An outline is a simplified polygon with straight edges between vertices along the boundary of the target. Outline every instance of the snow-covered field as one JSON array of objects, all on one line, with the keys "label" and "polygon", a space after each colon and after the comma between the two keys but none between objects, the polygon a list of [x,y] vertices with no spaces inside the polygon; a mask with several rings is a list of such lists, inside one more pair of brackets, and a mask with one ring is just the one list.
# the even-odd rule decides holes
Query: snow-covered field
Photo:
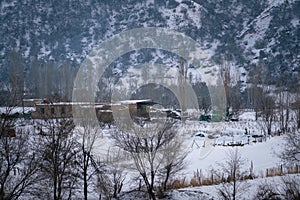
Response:
[{"label": "snow-covered field", "polygon": [[[186,178],[188,181],[193,178],[195,172],[198,170],[204,175],[208,174],[211,169],[216,168],[217,164],[225,161],[228,156],[228,152],[234,148],[238,149],[245,162],[244,169],[249,171],[252,161],[253,165],[253,171],[257,176],[264,175],[267,168],[278,167],[281,163],[281,162],[277,155],[280,153],[284,140],[283,141],[284,136],[265,137],[259,138],[253,138],[252,135],[261,135],[263,134],[261,125],[255,121],[253,112],[245,112],[240,117],[240,121],[236,122],[209,122],[187,121],[179,128],[178,133],[184,142],[186,151],[189,152],[186,161],[186,166],[178,178]],[[96,144],[94,150],[95,154],[100,156],[104,154],[108,151],[112,152],[116,148],[113,143],[109,135],[112,129],[106,128],[102,130],[103,137],[100,138]],[[232,144],[242,144],[242,146],[228,146]],[[247,128],[248,135],[245,134]],[[199,134],[202,136],[195,136]]]},{"label": "snow-covered field", "polygon": [[[185,179],[188,184],[198,170],[205,178],[210,174],[212,169],[217,169],[219,164],[227,160],[229,151],[237,148],[245,161],[244,170],[250,171],[251,162],[253,165],[253,172],[258,179],[248,181],[251,186],[248,191],[253,195],[254,191],[265,175],[266,169],[279,166],[281,162],[278,156],[282,149],[284,142],[284,136],[265,137],[263,133],[261,124],[256,123],[253,112],[244,112],[239,118],[239,122],[217,122],[187,121],[179,126],[177,130],[180,137],[184,143],[185,149],[188,153],[185,162],[185,167],[183,171],[174,178],[180,180]],[[93,149],[93,154],[99,158],[106,159],[108,150],[112,154],[120,154],[120,150],[115,146],[113,140],[109,134],[117,128],[113,126],[109,127],[107,126],[97,133],[98,137]],[[217,186],[204,186],[200,187],[187,188],[171,191],[171,199],[211,199],[216,197],[216,190]],[[122,191],[126,191],[137,188],[136,183],[130,179],[138,176],[128,168],[126,171],[127,177]],[[135,165],[129,159],[125,159],[120,162],[127,165]],[[267,178],[271,181],[276,181],[281,177]],[[78,134],[84,131],[77,127]],[[252,135],[261,135],[261,138],[256,138]],[[247,194],[245,194],[242,199],[247,199]],[[80,134],[77,138],[81,141]]]},{"label": "snow-covered field", "polygon": [[204,173],[209,171],[210,169],[215,168],[217,163],[223,162],[226,160],[229,150],[233,148],[238,148],[242,156],[245,160],[245,167],[249,170],[251,161],[253,162],[254,172],[257,174],[259,174],[266,171],[267,167],[268,168],[274,167],[280,164],[280,160],[276,154],[280,153],[280,147],[283,143],[283,136],[277,136],[269,139],[265,142],[247,145],[240,147],[217,146],[213,147],[207,155],[203,158],[200,157],[201,153],[201,148],[197,148],[193,147],[187,158],[187,167],[184,171],[187,177],[192,177],[195,171],[200,170]]},{"label": "snow-covered field", "polygon": [[[254,173],[259,174],[264,173],[267,168],[275,167],[281,164],[281,162],[278,156],[282,148],[284,136],[265,137],[260,124],[255,121],[255,117],[253,112],[246,112],[239,117],[240,121],[236,122],[190,122],[185,126],[183,126],[181,131],[187,132],[185,139],[186,147],[190,152],[187,157],[187,165],[183,175],[189,178],[193,176],[195,171],[201,170],[204,174],[216,166],[216,164],[224,161],[228,157],[228,153],[232,148],[237,148],[245,161],[245,166],[248,170],[252,161]],[[204,137],[194,136],[200,133]],[[252,135],[263,136],[258,138],[253,137]],[[232,146],[236,144],[242,146]],[[245,133],[247,128],[247,136]]]},{"label": "snow-covered field", "polygon": [[[192,187],[176,190],[174,190],[170,192],[170,199],[175,200],[195,200],[204,199],[202,200],[209,199],[219,199],[217,193],[218,185],[214,185],[210,186]],[[238,199],[248,200],[251,199],[256,199],[255,196],[257,194],[258,188],[260,184],[269,184],[273,186],[277,191],[278,192],[280,192],[282,185],[280,185],[283,179],[295,178],[296,180],[300,180],[300,174],[295,174],[297,175],[292,175],[280,176],[265,178],[260,178],[252,180],[248,180],[244,183],[248,185],[247,189],[243,192],[242,192]]]}]

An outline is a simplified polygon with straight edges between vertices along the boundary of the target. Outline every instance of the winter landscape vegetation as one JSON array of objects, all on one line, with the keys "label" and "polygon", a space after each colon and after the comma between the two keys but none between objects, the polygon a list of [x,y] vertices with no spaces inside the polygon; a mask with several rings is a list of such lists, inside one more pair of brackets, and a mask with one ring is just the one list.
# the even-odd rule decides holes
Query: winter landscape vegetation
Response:
[{"label": "winter landscape vegetation", "polygon": [[253,1],[239,0],[77,0],[62,1],[24,0],[0,0],[1,25],[0,50],[0,200],[35,199],[152,199],[188,200],[201,199],[261,199],[300,199],[300,0]]}]

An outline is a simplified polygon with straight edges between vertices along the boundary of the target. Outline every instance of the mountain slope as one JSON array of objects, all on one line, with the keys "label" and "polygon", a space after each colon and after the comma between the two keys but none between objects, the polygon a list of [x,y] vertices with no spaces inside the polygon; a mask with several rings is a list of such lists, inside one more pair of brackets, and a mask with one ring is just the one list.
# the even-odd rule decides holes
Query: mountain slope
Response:
[{"label": "mountain slope", "polygon": [[[146,0],[98,1],[94,0],[62,1],[57,0],[47,1],[29,1],[6,0],[1,1],[0,60],[2,80],[8,81],[7,75],[10,64],[10,53],[14,51],[21,55],[24,65],[25,71],[29,70],[33,57],[42,63],[52,62],[59,63],[70,63],[77,68],[89,52],[100,43],[113,35],[125,30],[140,27],[166,27],[186,34],[201,44],[211,55],[214,61],[221,66],[229,63],[235,71],[239,71],[237,78],[246,81],[243,77],[256,66],[265,65],[270,76],[269,82],[273,83],[279,78],[288,77],[296,77],[299,71],[300,15],[300,1],[289,1],[281,0],[266,2],[256,1],[206,0],[168,0],[164,1],[152,0]],[[118,66],[122,72],[128,64],[124,63],[119,65],[116,61],[113,65]],[[170,66],[178,65],[178,59],[171,59]],[[145,59],[152,60],[159,54],[155,54],[150,58]],[[123,58],[117,62],[124,62]],[[144,62],[142,58],[139,62]]]}]

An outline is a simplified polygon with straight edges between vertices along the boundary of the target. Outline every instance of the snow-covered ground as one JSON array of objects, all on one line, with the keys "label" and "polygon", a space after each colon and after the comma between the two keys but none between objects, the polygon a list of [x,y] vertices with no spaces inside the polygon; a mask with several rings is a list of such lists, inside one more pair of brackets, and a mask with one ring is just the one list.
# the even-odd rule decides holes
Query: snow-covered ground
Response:
[{"label": "snow-covered ground", "polygon": [[[188,200],[211,199],[219,199],[217,194],[219,194],[217,190],[219,186],[217,185],[213,185],[211,186],[191,187],[182,189],[174,190],[170,192],[170,199],[175,200],[183,200],[181,199]],[[300,176],[299,174],[295,174],[293,175],[277,176],[275,177],[261,178],[250,180],[245,181],[245,184],[248,186],[246,190],[242,192],[238,199],[248,200],[251,199],[256,199],[255,196],[257,194],[259,185],[264,184],[269,184],[274,187],[275,190],[276,188],[276,192],[282,192],[281,190],[283,189],[281,184],[283,179],[288,179],[292,178],[293,179],[300,180]]]},{"label": "snow-covered ground", "polygon": [[[185,179],[188,186],[196,171],[200,172],[204,177],[208,177],[212,169],[218,169],[218,164],[228,159],[228,154],[230,150],[237,148],[245,161],[244,170],[250,171],[251,161],[253,164],[253,172],[258,179],[252,180],[248,180],[251,186],[248,191],[250,196],[254,194],[258,185],[265,179],[260,178],[266,175],[266,169],[279,166],[281,162],[278,156],[284,143],[284,136],[264,137],[260,139],[252,137],[255,135],[262,135],[263,133],[261,124],[255,122],[255,112],[245,112],[239,116],[239,122],[212,122],[192,121],[188,120],[180,125],[177,130],[180,137],[184,143],[186,152],[189,152],[186,159],[186,165],[183,171],[174,178],[180,180]],[[111,136],[112,131],[117,131],[115,126],[107,126],[96,132],[98,136],[93,149],[93,154],[98,158],[107,159],[107,152],[120,156],[121,152],[115,145]],[[217,186],[204,186],[200,187],[193,187],[170,191],[171,199],[209,199],[216,198],[217,192]],[[129,167],[126,169],[126,180],[124,184],[123,191],[128,191],[137,187],[137,183],[131,179],[138,177],[136,172],[130,171]],[[30,128],[34,127],[35,121],[38,125],[38,120],[20,120],[20,124],[25,123],[25,127]],[[121,160],[121,166],[128,166],[135,164],[128,159]],[[80,133],[84,132],[82,127],[77,127],[78,139],[81,143],[82,139]],[[280,177],[268,178],[271,181],[279,181]],[[230,144],[242,144],[242,146],[230,146]],[[241,199],[247,199],[247,193]]]},{"label": "snow-covered ground", "polygon": [[[185,142],[187,150],[190,152],[187,157],[187,165],[183,175],[190,179],[197,170],[201,170],[203,174],[216,167],[216,164],[224,161],[228,157],[228,153],[232,148],[237,148],[245,161],[245,168],[249,170],[251,162],[253,163],[253,169],[255,174],[261,174],[265,172],[267,168],[275,167],[281,164],[278,155],[281,151],[284,140],[283,141],[284,136],[265,137],[261,124],[257,123],[255,120],[255,112],[246,112],[239,116],[239,122],[198,122],[192,121],[183,126],[181,131],[186,132],[185,137]],[[200,133],[203,137],[195,136]],[[252,136],[263,136],[258,138]],[[240,146],[231,146],[229,145],[242,145]],[[246,133],[246,128],[247,130],[247,136]]]},{"label": "snow-covered ground", "polygon": [[[184,142],[186,151],[189,152],[186,161],[186,166],[182,173],[178,178],[185,178],[188,182],[193,178],[194,174],[198,169],[204,176],[208,175],[212,168],[216,168],[217,164],[225,161],[228,156],[228,152],[234,148],[238,148],[241,155],[245,162],[244,169],[249,171],[252,161],[253,165],[253,171],[256,176],[265,175],[266,169],[279,166],[281,162],[277,155],[280,153],[284,140],[283,141],[284,136],[280,136],[257,138],[253,138],[252,135],[262,135],[262,127],[254,119],[254,112],[246,112],[241,115],[238,122],[209,122],[187,121],[178,129],[178,133]],[[112,140],[110,137],[110,132],[114,130],[108,127],[102,130],[103,137],[100,137],[97,142],[93,152],[99,156],[104,155],[108,151],[112,152],[117,149],[114,145]],[[243,146],[227,146],[231,144],[243,144]],[[248,135],[245,134],[247,128]],[[127,159],[126,163],[130,163]],[[199,134],[202,136],[195,136]]]},{"label": "snow-covered ground", "polygon": [[[280,147],[283,143],[283,136],[277,136],[269,139],[265,142],[259,143],[254,143],[240,147],[216,146],[212,147],[209,153],[202,159],[201,155],[202,146],[199,148],[194,145],[192,148],[192,142],[190,143],[192,149],[187,158],[187,168],[184,170],[187,177],[192,177],[195,171],[200,170],[205,174],[211,169],[216,167],[216,163],[224,162],[228,156],[229,150],[233,148],[238,148],[242,156],[245,160],[245,167],[249,170],[252,160],[253,164],[253,169],[256,174],[259,174],[266,171],[267,167],[268,168],[274,167],[280,164],[280,160],[276,154],[280,153]],[[197,141],[199,145],[203,144],[203,140],[202,142]]]}]

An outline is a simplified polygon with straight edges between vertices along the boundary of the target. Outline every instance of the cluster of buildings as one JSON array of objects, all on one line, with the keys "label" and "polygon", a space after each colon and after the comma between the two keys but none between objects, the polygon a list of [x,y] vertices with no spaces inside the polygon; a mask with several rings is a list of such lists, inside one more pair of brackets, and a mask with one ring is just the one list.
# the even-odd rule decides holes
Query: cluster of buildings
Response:
[{"label": "cluster of buildings", "polygon": [[84,113],[84,110],[93,107],[99,120],[103,122],[109,123],[113,120],[112,107],[114,106],[118,109],[129,109],[130,115],[133,116],[148,118],[149,114],[150,107],[155,103],[151,99],[139,100],[130,100],[122,101],[114,103],[106,103],[84,102],[51,102],[47,99],[23,99],[23,107],[32,109],[25,109],[30,111],[26,114],[30,114],[30,117],[34,119],[38,119],[61,118],[70,118],[74,116],[72,111],[74,107],[79,107]]}]

